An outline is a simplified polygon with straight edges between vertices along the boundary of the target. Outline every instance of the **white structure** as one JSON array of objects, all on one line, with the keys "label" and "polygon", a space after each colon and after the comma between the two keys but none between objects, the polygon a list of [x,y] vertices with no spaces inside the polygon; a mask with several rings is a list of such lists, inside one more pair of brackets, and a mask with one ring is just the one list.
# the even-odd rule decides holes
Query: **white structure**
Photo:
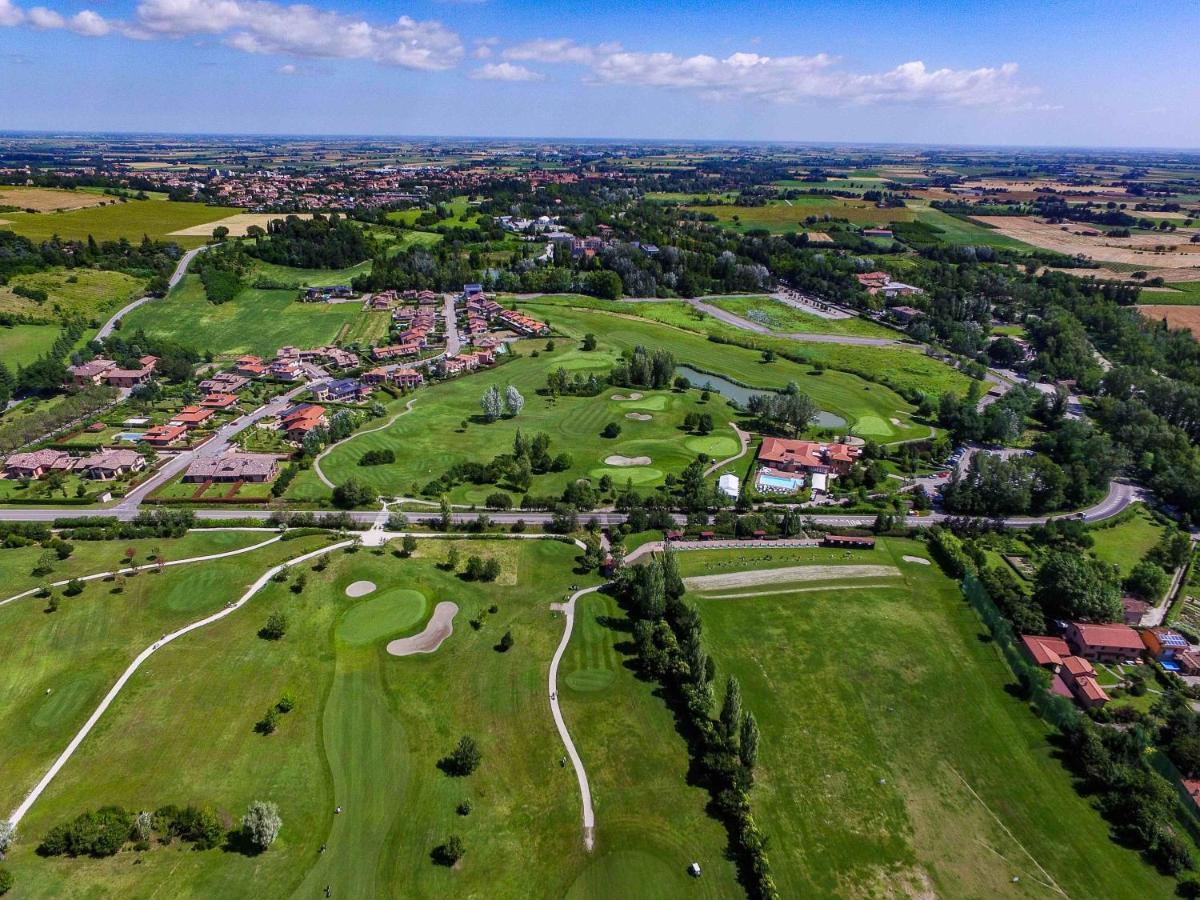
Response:
[{"label": "white structure", "polygon": [[818,491],[824,492],[827,491],[827,484],[829,476],[827,473],[813,473],[811,476],[811,486],[814,493]]},{"label": "white structure", "polygon": [[718,482],[718,488],[723,494],[736,499],[740,493],[740,481],[738,477],[729,473],[721,475]]}]

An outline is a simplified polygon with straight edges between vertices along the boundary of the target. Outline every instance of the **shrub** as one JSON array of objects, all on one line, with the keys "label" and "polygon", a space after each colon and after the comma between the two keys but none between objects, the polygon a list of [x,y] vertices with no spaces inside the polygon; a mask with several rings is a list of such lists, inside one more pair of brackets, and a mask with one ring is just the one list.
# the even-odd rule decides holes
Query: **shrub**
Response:
[{"label": "shrub", "polygon": [[461,777],[468,776],[477,769],[481,761],[481,753],[475,741],[469,736],[464,735],[450,754],[442,760],[442,768],[450,774]]},{"label": "shrub", "polygon": [[279,713],[276,707],[272,706],[266,712],[263,717],[255,725],[255,731],[266,736],[272,734],[277,730],[279,718]]},{"label": "shrub", "polygon": [[249,842],[260,850],[265,850],[274,842],[282,825],[282,821],[276,804],[271,801],[253,801],[241,821],[243,833]]},{"label": "shrub", "polygon": [[12,874],[7,868],[0,866],[0,897],[6,894],[11,890],[14,883],[14,879]]},{"label": "shrub", "polygon": [[288,624],[287,618],[284,613],[277,611],[270,614],[265,625],[259,632],[259,636],[264,639],[271,640],[279,640],[285,635]]},{"label": "shrub", "polygon": [[115,855],[129,839],[134,819],[129,812],[118,806],[105,806],[95,811],[83,813],[70,822],[54,826],[46,835],[38,849],[39,853],[46,856],[59,855],[105,857]]},{"label": "shrub", "polygon": [[504,653],[508,652],[512,648],[514,641],[511,631],[506,631],[497,646],[497,651]]},{"label": "shrub", "polygon": [[438,846],[433,853],[434,858],[437,863],[445,866],[452,867],[461,859],[465,852],[465,848],[461,838],[456,835],[451,835],[444,844]]},{"label": "shrub", "polygon": [[358,465],[363,466],[373,466],[387,464],[395,463],[395,454],[393,450],[389,448],[384,448],[367,451],[360,459]]},{"label": "shrub", "polygon": [[609,422],[604,428],[601,433],[601,436],[608,439],[616,439],[621,433],[621,426],[615,422]]}]

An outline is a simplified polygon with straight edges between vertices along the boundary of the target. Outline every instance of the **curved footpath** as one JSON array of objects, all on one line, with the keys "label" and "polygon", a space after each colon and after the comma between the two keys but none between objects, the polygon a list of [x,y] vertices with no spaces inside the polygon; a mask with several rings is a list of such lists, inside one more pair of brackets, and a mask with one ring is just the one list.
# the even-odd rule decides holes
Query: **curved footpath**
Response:
[{"label": "curved footpath", "polygon": [[383,430],[389,427],[402,416],[410,413],[417,398],[413,397],[406,402],[404,409],[398,412],[384,423],[369,429],[357,431],[342,440],[328,446],[319,453],[313,460],[313,469],[318,478],[327,487],[331,489],[337,486],[326,477],[320,466],[321,460],[332,450],[357,437]]},{"label": "curved footpath", "polygon": [[553,656],[549,672],[548,683],[551,710],[557,728],[575,772],[581,793],[584,842],[585,850],[591,852],[594,845],[595,818],[589,784],[586,771],[568,731],[558,700],[557,681],[559,665],[572,636],[576,602],[579,597],[598,591],[603,585],[598,585],[577,591],[571,595],[565,603],[551,605],[552,610],[564,612],[565,622],[563,636]]},{"label": "curved footpath", "polygon": [[[133,301],[112,315],[97,333],[96,338],[102,339],[110,335],[116,328],[119,321],[128,313],[144,304],[160,298],[151,295],[147,295]],[[206,249],[208,245],[187,251],[180,259],[168,282],[168,293],[179,283],[191,262],[197,254]]]},{"label": "curved footpath", "polygon": [[[163,568],[173,566],[215,560],[255,551],[280,540],[282,535],[276,533],[274,537],[254,545],[219,553],[168,561],[162,564]],[[153,563],[60,580],[50,583],[51,587],[65,586],[74,580],[84,582],[160,568]],[[1,607],[17,600],[36,594],[42,590],[41,585],[0,601]],[[262,530],[275,531],[275,529],[251,529],[247,528],[215,529],[193,529],[201,531],[221,531],[225,530],[248,531],[257,531]]]},{"label": "curved footpath", "polygon": [[342,541],[292,558],[271,568],[256,580],[240,598],[217,612],[166,635],[142,651],[126,669],[89,718],[39,782],[9,817],[8,821],[15,827],[74,753],[132,676],[150,656],[167,644],[184,635],[218,621],[230,615],[246,603],[281,570],[291,566],[339,549],[351,546],[353,541]]}]

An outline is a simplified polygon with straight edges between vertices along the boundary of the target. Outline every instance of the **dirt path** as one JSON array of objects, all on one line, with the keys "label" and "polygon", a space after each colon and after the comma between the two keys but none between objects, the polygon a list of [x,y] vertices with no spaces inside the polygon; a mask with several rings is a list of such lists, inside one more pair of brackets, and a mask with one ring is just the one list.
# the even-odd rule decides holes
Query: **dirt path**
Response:
[{"label": "dirt path", "polygon": [[551,604],[552,609],[563,612],[565,619],[563,636],[553,656],[549,672],[548,685],[551,710],[557,728],[575,772],[581,793],[584,847],[589,854],[594,846],[595,817],[587,774],[567,728],[558,700],[557,683],[558,669],[563,655],[568,647],[573,629],[576,602],[579,597],[599,590],[601,585],[576,591],[562,604]]},{"label": "dirt path", "polygon": [[89,718],[39,782],[8,818],[15,827],[74,753],[132,676],[150,656],[169,643],[193,631],[223,619],[242,607],[279,572],[291,566],[351,545],[352,541],[342,541],[293,558],[271,568],[261,575],[239,599],[215,613],[167,634],[142,651],[126,669]]},{"label": "dirt path", "polygon": [[728,588],[750,587],[781,582],[831,580],[854,578],[900,577],[900,572],[895,566],[877,565],[811,565],[745,571],[690,577],[683,580],[688,590],[701,591],[710,591]]},{"label": "dirt path", "polygon": [[419,634],[389,642],[385,648],[391,656],[401,657],[418,654],[435,652],[453,632],[453,621],[459,609],[458,605],[450,601],[443,601],[438,603],[425,629]]}]

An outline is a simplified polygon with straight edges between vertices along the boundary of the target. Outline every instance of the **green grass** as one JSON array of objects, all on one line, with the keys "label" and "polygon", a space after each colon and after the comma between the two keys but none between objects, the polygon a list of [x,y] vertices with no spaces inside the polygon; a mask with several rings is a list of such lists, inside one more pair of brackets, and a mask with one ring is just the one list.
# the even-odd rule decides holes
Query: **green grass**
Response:
[{"label": "green grass", "polygon": [[1150,305],[1200,305],[1200,281],[1195,282],[1174,282],[1167,285],[1172,291],[1151,291],[1143,290],[1139,292],[1139,303]]},{"label": "green grass", "polygon": [[245,289],[231,301],[217,305],[207,301],[198,276],[188,275],[168,297],[132,310],[123,320],[122,329],[129,334],[141,328],[151,337],[169,338],[201,351],[209,350],[218,355],[254,354],[272,356],[280,346],[314,347],[332,342],[346,326],[353,326],[360,318],[371,316],[357,304],[299,303],[293,290]]},{"label": "green grass", "polygon": [[136,243],[145,235],[157,240],[170,241],[186,247],[202,246],[208,236],[173,236],[171,232],[219,220],[237,213],[236,209],[213,207],[201,204],[169,201],[131,202],[52,213],[5,213],[0,218],[6,223],[1,226],[38,242],[56,235],[66,239],[83,240],[90,235],[99,241],[117,240],[123,237]]},{"label": "green grass", "polygon": [[808,216],[829,217],[863,225],[881,225],[896,221],[910,221],[913,217],[912,211],[902,208],[877,208],[874,203],[831,196],[807,195],[789,201],[777,200],[763,206],[708,206],[690,207],[695,212],[710,213],[715,216],[720,224],[741,232],[754,229],[765,229],[773,233],[791,233],[805,229],[804,221]]},{"label": "green grass", "polygon": [[1166,530],[1165,526],[1156,520],[1142,503],[1133,506],[1121,523],[1107,528],[1096,528],[1089,531],[1094,540],[1092,552],[1101,561],[1117,566],[1122,577],[1127,576],[1135,565],[1156,545]]},{"label": "green grass", "polygon": [[[101,317],[141,295],[146,281],[125,273],[82,268],[78,269],[55,268],[42,272],[14,276],[6,287],[0,287],[0,312],[19,314],[33,319],[48,320],[79,316],[88,319]],[[43,304],[13,293],[14,286],[45,290],[49,296]]]},{"label": "green grass", "polygon": [[1032,246],[1003,234],[997,230],[943,212],[933,207],[913,207],[917,220],[939,229],[941,233],[936,235],[939,241],[952,245],[988,246],[1003,249],[1026,251],[1034,249]]},{"label": "green grass", "polygon": [[[936,568],[903,562],[902,555],[929,556],[922,543],[887,539],[875,551],[833,554],[844,562],[894,565],[903,578],[853,591],[834,584],[813,593],[772,594],[769,585],[756,597],[730,601],[693,596],[704,622],[705,643],[719,670],[739,677],[746,709],[755,712],[762,736],[752,803],[757,821],[769,838],[772,870],[782,896],[1051,896],[1043,869],[1069,896],[1140,897],[1169,895],[1170,885],[1132,852],[1114,845],[1099,814],[1076,791],[1050,743],[1048,728],[1004,688],[1014,679],[955,585]],[[830,556],[800,551],[756,551],[753,560],[737,550],[722,555],[732,571],[766,565],[830,562]],[[683,574],[708,574],[721,553],[681,553]]]},{"label": "green grass", "polygon": [[[598,397],[542,397],[535,392],[545,385],[547,373],[560,365],[573,371],[606,373],[616,359],[603,338],[601,349],[590,353],[570,348],[541,353],[536,359],[529,355],[531,346],[542,347],[542,342],[526,342],[522,356],[495,369],[441,383],[418,392],[412,411],[399,417],[389,428],[356,437],[334,449],[321,463],[323,472],[337,484],[354,477],[385,494],[411,494],[414,485],[423,486],[458,461],[485,460],[510,450],[518,428],[527,437],[542,431],[551,437],[551,456],[567,452],[573,463],[567,471],[533,477],[532,493],[558,495],[570,481],[590,473],[597,478],[606,472],[621,486],[627,477],[642,485],[661,483],[665,472],[679,472],[699,453],[687,446],[681,424],[688,412],[709,412],[718,434],[725,432],[733,410],[717,399],[701,404],[698,393],[646,392],[640,401],[613,401],[621,389],[604,390]],[[520,416],[491,423],[473,421],[461,432],[460,422],[479,418],[481,396],[490,384],[515,386],[527,400]],[[464,484],[451,491],[451,502],[481,504],[498,486]],[[294,499],[318,499],[322,490],[312,473],[302,473],[286,495]],[[600,471],[609,455],[649,456],[652,465]],[[362,467],[357,463],[366,451],[387,448],[396,451],[395,465]],[[619,422],[622,432],[615,440],[599,436],[608,422]],[[653,415],[649,422],[626,418],[631,411]],[[399,401],[392,404],[393,413],[404,407]]]},{"label": "green grass", "polygon": [[356,276],[369,273],[372,264],[369,260],[344,269],[317,269],[295,268],[254,260],[254,275],[248,280],[252,281],[257,277],[265,277],[298,287],[315,287],[335,285],[348,285]]},{"label": "green grass", "polygon": [[897,339],[897,332],[861,318],[829,319],[797,309],[766,296],[731,296],[729,297],[705,298],[705,302],[735,314],[767,326],[776,332],[786,332],[832,334]]},{"label": "green grass", "polygon": [[[114,583],[99,580],[87,583],[81,595],[61,598],[58,612],[45,613],[46,600],[31,596],[0,607],[0,628],[12,642],[0,660],[0,683],[7,701],[0,706],[0,758],[4,759],[6,777],[0,781],[0,808],[12,809],[33,785],[84,722],[130,661],[161,634],[215,611],[238,596],[263,570],[289,556],[321,545],[322,538],[302,538],[229,558],[148,571],[126,579],[124,591],[113,593]],[[168,559],[247,547],[270,536],[259,533],[221,532],[193,534],[179,541],[157,542]],[[109,555],[84,568],[82,558],[70,560],[45,581],[62,579],[70,567],[82,575],[117,567],[127,542],[104,542],[89,550],[103,549]],[[128,542],[140,549],[135,563],[143,564],[147,542]],[[21,580],[29,570],[23,567],[13,574]],[[87,555],[82,546],[76,556]]]},{"label": "green grass", "polygon": [[[300,595],[272,583],[241,611],[166,647],[148,661],[22,824],[28,837],[7,862],[29,896],[148,895],[164,891],[179,897],[319,895],[328,884],[336,896],[564,896],[593,862],[583,851],[579,796],[572,770],[558,765],[562,749],[547,707],[545,672],[563,623],[548,607],[581,578],[571,572],[577,549],[555,542],[459,542],[461,553],[498,554],[506,572],[497,585],[468,584],[435,566],[448,550],[442,542],[423,543],[413,560],[337,552],[325,573],[308,572],[308,585]],[[257,858],[219,850],[193,852],[156,847],[133,866],[129,854],[105,860],[40,859],[32,852],[37,838],[54,822],[107,801],[136,808],[176,799],[213,805],[229,824],[256,797],[277,801],[285,824],[276,845]],[[383,652],[386,639],[418,629],[436,600],[453,599],[460,607],[453,634],[436,653],[398,660]],[[474,736],[484,752],[482,766],[468,778],[450,778],[435,766],[465,732]],[[272,737],[255,734],[252,724],[286,691],[297,701]],[[468,853],[454,871],[433,864],[429,853],[451,833],[462,835]],[[281,642],[264,641],[254,634],[271,609],[286,608],[291,624]],[[345,597],[344,588],[355,580],[374,580],[380,592],[357,600]],[[505,630],[512,630],[516,645],[503,655],[492,648]],[[498,609],[477,632],[466,623],[494,603]],[[391,621],[381,623],[374,614],[384,596],[391,596]],[[465,818],[454,810],[466,798],[475,809]]]},{"label": "green grass", "polygon": [[0,327],[0,360],[3,360],[10,372],[14,374],[17,367],[27,365],[50,351],[62,330],[58,325],[19,324],[9,327]]}]

